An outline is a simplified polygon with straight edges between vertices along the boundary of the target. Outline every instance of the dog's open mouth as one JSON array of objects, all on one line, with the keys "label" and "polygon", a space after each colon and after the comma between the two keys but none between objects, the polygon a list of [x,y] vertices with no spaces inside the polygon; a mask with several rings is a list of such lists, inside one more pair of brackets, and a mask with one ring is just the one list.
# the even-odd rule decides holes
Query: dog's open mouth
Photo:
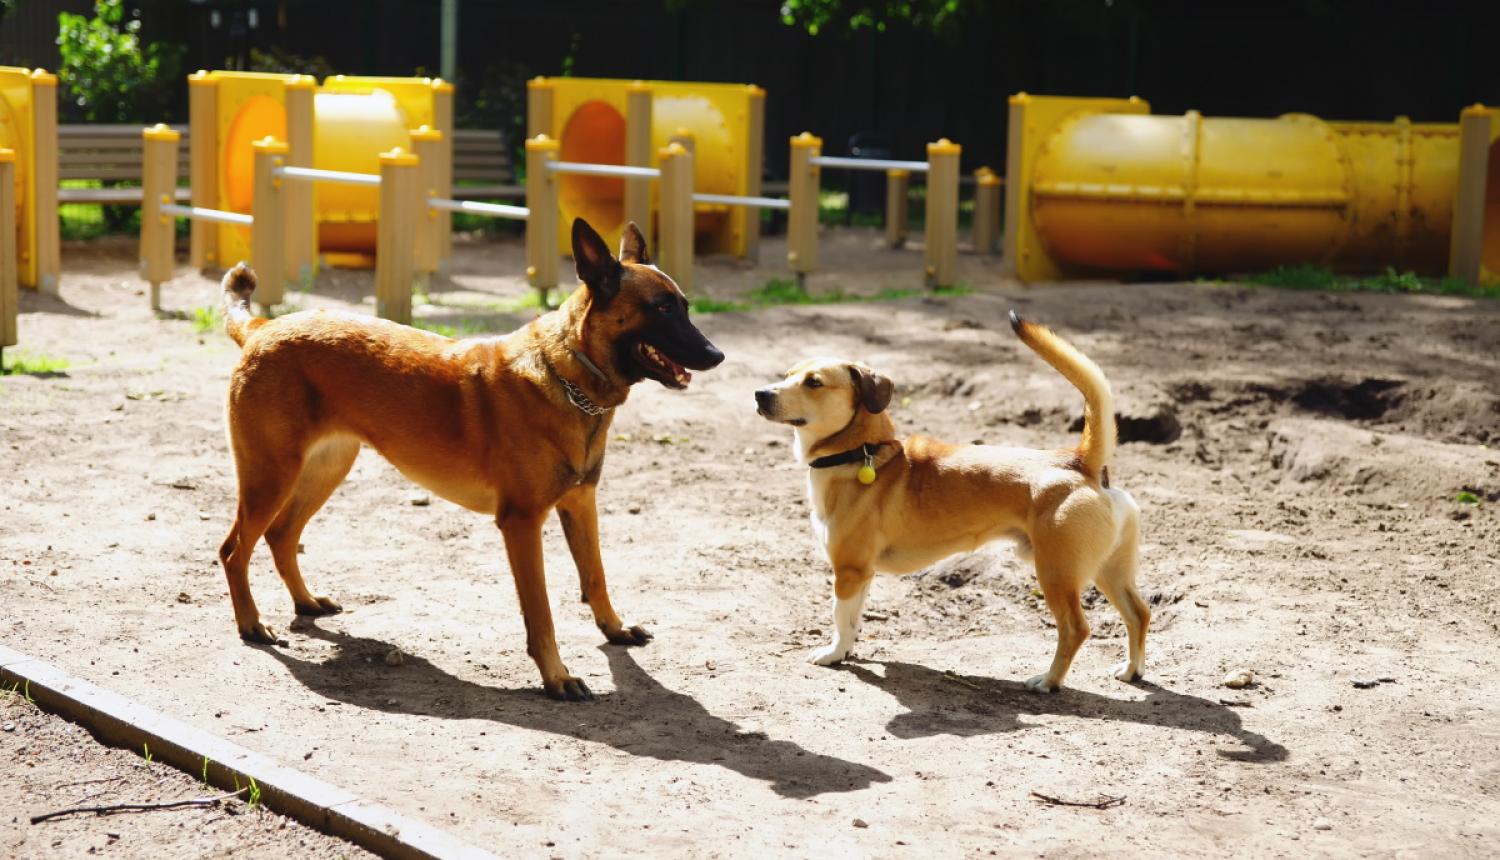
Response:
[{"label": "dog's open mouth", "polygon": [[666,387],[678,389],[685,389],[691,381],[691,373],[660,350],[648,343],[642,342],[636,346],[636,356],[642,368],[646,370],[648,375]]}]

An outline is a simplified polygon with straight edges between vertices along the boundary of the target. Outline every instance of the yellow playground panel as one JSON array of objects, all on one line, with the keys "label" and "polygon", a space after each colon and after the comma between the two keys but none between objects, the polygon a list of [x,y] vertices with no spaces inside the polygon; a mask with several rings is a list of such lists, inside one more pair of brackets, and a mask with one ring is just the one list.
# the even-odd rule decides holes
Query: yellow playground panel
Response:
[{"label": "yellow playground panel", "polygon": [[[659,167],[660,152],[675,138],[683,138],[694,154],[694,192],[752,197],[760,192],[765,90],[753,85],[576,78],[534,78],[528,85],[528,139],[542,133],[560,142],[559,161]],[[617,244],[626,220],[626,179],[572,174],[558,177],[560,217],[559,248],[571,253],[570,226],[575,215],[587,219],[611,245]],[[741,206],[695,203],[695,243],[701,252],[747,256],[755,245],[758,211]],[[627,152],[630,92],[649,92],[650,128],[648,145],[643,141],[644,158]]]},{"label": "yellow playground panel", "polygon": [[[1193,110],[1182,116],[1152,116],[1144,100],[1036,97],[1024,93],[1011,97],[1004,252],[1021,280],[1046,280],[1153,271],[1181,274],[1250,271],[1288,264],[1313,263],[1351,271],[1379,270],[1387,266],[1467,277],[1500,277],[1499,121],[1490,122],[1491,111],[1477,107],[1464,112],[1465,134],[1459,124],[1333,122],[1294,113],[1274,119],[1205,118]],[[1483,200],[1465,201],[1464,188],[1488,188]],[[1479,270],[1459,264],[1465,253],[1482,257]]]},{"label": "yellow playground panel", "polygon": [[[452,85],[436,79],[332,76],[318,86],[310,76],[216,71],[189,75],[191,93],[194,205],[249,214],[254,195],[253,142],[268,137],[289,142],[288,165],[365,174],[380,173],[379,153],[395,149],[412,150],[411,131],[425,125],[438,129],[451,141]],[[370,256],[375,250],[379,206],[377,187],[321,184],[313,188],[315,225],[287,224],[289,245],[312,241],[308,233],[315,231],[318,251],[347,261]],[[249,255],[250,229],[241,225],[201,225],[214,235],[200,253],[195,242],[194,262],[199,265],[228,265]]]},{"label": "yellow playground panel", "polygon": [[[20,283],[47,292],[56,292],[60,261],[56,192],[58,181],[56,76],[45,71],[0,66],[0,147],[14,152],[14,214],[17,275]],[[10,242],[5,240],[0,246],[9,252]]]}]

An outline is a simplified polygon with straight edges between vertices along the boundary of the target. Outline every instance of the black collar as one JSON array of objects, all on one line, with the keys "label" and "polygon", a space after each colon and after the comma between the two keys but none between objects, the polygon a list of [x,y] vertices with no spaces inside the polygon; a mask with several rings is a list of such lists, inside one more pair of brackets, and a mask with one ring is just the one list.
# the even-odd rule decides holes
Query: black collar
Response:
[{"label": "black collar", "polygon": [[815,459],[808,464],[810,468],[819,469],[832,467],[871,459],[879,448],[881,443],[865,444],[857,448]]}]

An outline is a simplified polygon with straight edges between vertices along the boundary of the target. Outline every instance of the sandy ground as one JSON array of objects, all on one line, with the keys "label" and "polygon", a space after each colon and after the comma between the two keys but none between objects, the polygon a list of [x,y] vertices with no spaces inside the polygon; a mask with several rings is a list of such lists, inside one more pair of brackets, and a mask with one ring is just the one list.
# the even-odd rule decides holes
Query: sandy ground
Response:
[{"label": "sandy ground", "polygon": [[[235,490],[222,425],[222,394],[237,351],[225,336],[147,312],[128,249],[67,248],[62,299],[24,298],[21,350],[69,359],[63,374],[0,378],[0,641],[496,851],[534,856],[954,856],[1044,854],[1485,856],[1500,838],[1500,305],[1455,298],[1296,293],[1219,284],[1021,286],[1001,279],[992,260],[962,259],[972,295],[705,315],[698,321],[729,358],[680,394],[642,385],[618,414],[601,492],[603,551],[617,608],[657,636],[641,650],[603,646],[588,616],[559,527],[548,526],[546,551],[563,658],[601,697],[591,704],[557,704],[540,695],[497,530],[487,519],[425,496],[370,451],[307,532],[302,566],[314,590],[342,601],[346,613],[301,626],[263,550],[251,573],[262,612],[290,638],[284,649],[246,647],[237,639],[216,552],[232,517]],[[1094,594],[1092,638],[1059,695],[1030,695],[1021,684],[1049,661],[1055,635],[1028,570],[1002,545],[875,585],[856,661],[834,670],[803,662],[828,633],[830,577],[806,520],[804,473],[792,463],[789,432],[755,417],[750,392],[805,355],[835,354],[867,361],[894,376],[899,427],[952,440],[1068,445],[1081,398],[1011,335],[1004,316],[1012,307],[1063,332],[1107,369],[1132,433],[1157,439],[1122,444],[1111,475],[1143,508],[1143,589],[1155,610],[1145,682],[1128,686],[1105,676],[1124,648],[1123,625]],[[460,247],[453,283],[436,286],[422,316],[504,330],[525,320],[500,303],[523,292],[519,241]],[[919,254],[881,251],[873,231],[838,231],[812,288],[869,291],[916,283]],[[372,306],[368,273],[339,273],[292,300],[301,306]],[[699,270],[703,292],[730,298],[779,272],[713,260]],[[215,302],[216,284],[186,271],[165,290],[166,307],[185,311]],[[4,851],[46,854],[46,838],[6,823]],[[1107,810],[1047,805],[1031,792],[1077,801],[1110,794],[1125,801]],[[83,819],[69,837],[101,844],[118,823]],[[1252,688],[1227,690],[1220,679],[1239,667],[1255,671]],[[61,800],[22,787],[25,813]],[[101,851],[146,857],[146,846],[122,838]],[[81,758],[60,782],[91,778],[94,758]],[[260,829],[233,837],[260,846]]]}]

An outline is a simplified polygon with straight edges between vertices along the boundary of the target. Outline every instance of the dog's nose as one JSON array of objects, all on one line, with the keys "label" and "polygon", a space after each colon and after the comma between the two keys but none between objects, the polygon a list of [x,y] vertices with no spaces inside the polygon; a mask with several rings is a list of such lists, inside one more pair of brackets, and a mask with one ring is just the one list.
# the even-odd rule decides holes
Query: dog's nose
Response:
[{"label": "dog's nose", "polygon": [[765,410],[770,408],[775,395],[769,388],[757,390],[754,394],[758,409]]},{"label": "dog's nose", "polygon": [[725,357],[723,353],[716,347],[709,342],[706,346],[706,369],[711,369],[722,363]]}]

